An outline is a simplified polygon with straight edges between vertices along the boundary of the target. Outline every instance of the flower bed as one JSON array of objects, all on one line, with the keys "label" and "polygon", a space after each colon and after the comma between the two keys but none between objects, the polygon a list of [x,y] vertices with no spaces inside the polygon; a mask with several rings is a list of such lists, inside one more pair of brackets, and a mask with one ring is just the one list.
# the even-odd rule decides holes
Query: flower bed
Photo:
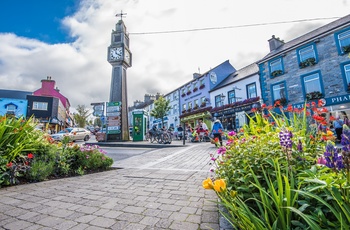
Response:
[{"label": "flower bed", "polygon": [[[342,147],[335,146],[333,133],[329,130],[321,128],[328,121],[321,115],[328,110],[319,106],[323,103],[306,103],[304,109],[294,109],[290,106],[285,110],[281,108],[281,115],[273,112],[274,107],[262,105],[263,111],[254,115],[250,120],[249,125],[245,125],[241,131],[226,134],[228,140],[225,146],[218,148],[217,152],[211,155],[213,177],[203,181],[203,188],[214,190],[229,213],[222,213],[236,229],[347,229],[350,223],[350,130],[345,124],[342,141]],[[314,112],[312,117],[310,111]]]}]

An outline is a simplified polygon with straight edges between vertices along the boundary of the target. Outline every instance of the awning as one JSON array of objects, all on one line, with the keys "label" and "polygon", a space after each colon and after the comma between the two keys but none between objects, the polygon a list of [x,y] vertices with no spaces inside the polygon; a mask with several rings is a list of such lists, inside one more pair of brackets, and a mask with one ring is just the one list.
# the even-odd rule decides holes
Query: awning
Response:
[{"label": "awning", "polygon": [[181,118],[181,122],[184,122],[192,120],[196,120],[200,118],[210,118],[212,117],[210,113],[211,112],[206,111],[206,112],[199,113],[184,117],[185,118]]}]

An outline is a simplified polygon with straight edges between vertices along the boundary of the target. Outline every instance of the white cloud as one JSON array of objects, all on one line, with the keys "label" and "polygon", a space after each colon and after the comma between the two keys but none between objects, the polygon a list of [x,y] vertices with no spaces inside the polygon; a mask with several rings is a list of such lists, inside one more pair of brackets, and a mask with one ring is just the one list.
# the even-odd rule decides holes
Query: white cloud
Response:
[{"label": "white cloud", "polygon": [[136,35],[132,34],[138,32],[166,31],[246,25],[304,19],[345,16],[349,11],[349,0],[311,0],[307,1],[297,0],[259,0],[243,1],[221,0],[217,1],[203,0],[175,0],[119,1],[90,0],[81,2],[81,6],[75,14],[62,20],[62,24],[68,29],[69,35],[76,38],[76,42],[69,44],[47,44],[40,41],[17,36],[13,34],[0,34],[0,88],[33,91],[41,87],[41,80],[51,75],[62,93],[70,100],[72,107],[109,100],[110,81],[112,67],[107,61],[107,48],[110,44],[110,35],[118,19],[114,15],[122,10],[127,13],[127,17],[123,19],[130,33],[130,45],[133,56],[133,65],[128,72],[129,106],[136,99],[142,100],[145,93],[167,93],[191,80],[193,72],[205,72],[227,60],[237,69],[256,61],[268,53],[268,39],[273,35],[288,41],[330,21],[322,21],[246,27],[179,33]]}]

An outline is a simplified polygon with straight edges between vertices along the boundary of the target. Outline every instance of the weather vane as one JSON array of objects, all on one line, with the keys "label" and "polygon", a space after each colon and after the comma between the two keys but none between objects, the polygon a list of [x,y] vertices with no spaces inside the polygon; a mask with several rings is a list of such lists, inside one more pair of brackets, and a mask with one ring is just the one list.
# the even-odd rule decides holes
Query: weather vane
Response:
[{"label": "weather vane", "polygon": [[123,13],[121,9],[121,13],[116,14],[115,16],[118,17],[120,16],[121,21],[123,17],[125,17],[126,14],[127,16],[127,13]]}]

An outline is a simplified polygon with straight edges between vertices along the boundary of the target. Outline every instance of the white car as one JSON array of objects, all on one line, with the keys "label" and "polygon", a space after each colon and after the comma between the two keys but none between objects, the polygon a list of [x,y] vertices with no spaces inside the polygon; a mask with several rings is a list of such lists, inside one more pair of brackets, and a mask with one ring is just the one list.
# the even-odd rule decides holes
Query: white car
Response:
[{"label": "white car", "polygon": [[70,140],[73,141],[79,140],[88,141],[90,138],[91,132],[83,128],[67,128],[63,130],[62,130],[55,134],[51,134],[50,136],[56,141],[61,141],[65,136],[69,136]]}]

